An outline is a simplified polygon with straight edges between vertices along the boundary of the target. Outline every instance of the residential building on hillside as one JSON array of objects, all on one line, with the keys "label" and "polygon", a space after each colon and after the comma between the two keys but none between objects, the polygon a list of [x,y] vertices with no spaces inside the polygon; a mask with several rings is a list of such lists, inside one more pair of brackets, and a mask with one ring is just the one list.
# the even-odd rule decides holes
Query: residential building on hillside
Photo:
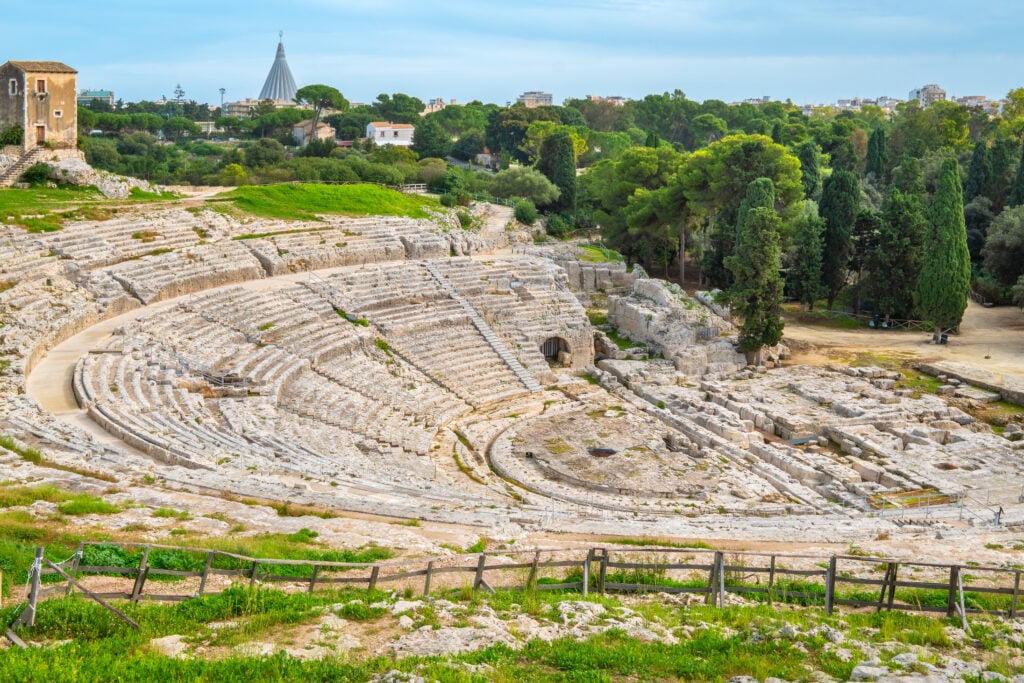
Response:
[{"label": "residential building on hillside", "polygon": [[447,106],[457,106],[457,99],[451,99],[446,103],[443,98],[434,98],[429,100],[428,101],[424,109],[421,113],[421,115],[425,115],[437,112],[442,110]]},{"label": "residential building on hillside", "polygon": [[947,96],[946,91],[936,84],[929,84],[917,89],[911,90],[908,96],[910,100],[918,100],[921,107],[925,108],[938,101],[945,101]]},{"label": "residential building on hillside", "polygon": [[62,63],[50,61],[9,61],[0,66],[0,80],[2,91],[0,95],[0,133],[19,126],[24,133],[22,147],[26,152],[38,146],[75,149],[77,145],[77,71]]},{"label": "residential building on hillside", "polygon": [[526,91],[517,98],[517,103],[522,103],[528,108],[533,108],[543,106],[553,106],[553,94],[539,91]]},{"label": "residential building on hillside", "polygon": [[315,131],[313,129],[313,120],[307,120],[299,123],[292,127],[292,135],[298,145],[303,146],[310,142],[324,140],[334,140],[336,136],[336,131],[332,126],[322,121],[318,121]]},{"label": "residential building on hillside", "polygon": [[392,145],[404,147],[412,146],[413,140],[414,126],[410,124],[383,122],[371,122],[367,125],[366,132],[366,138],[374,140],[375,145]]}]

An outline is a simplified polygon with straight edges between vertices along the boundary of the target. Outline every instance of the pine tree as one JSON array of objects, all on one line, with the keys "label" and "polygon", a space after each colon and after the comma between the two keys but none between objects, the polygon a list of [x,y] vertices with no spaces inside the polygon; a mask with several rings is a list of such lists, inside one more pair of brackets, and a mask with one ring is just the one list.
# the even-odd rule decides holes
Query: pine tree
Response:
[{"label": "pine tree", "polygon": [[1017,206],[1024,205],[1024,147],[1022,147],[1022,152],[1015,179],[1011,187],[1006,206]]},{"label": "pine tree", "polygon": [[974,148],[967,176],[964,183],[963,202],[969,202],[979,195],[988,195],[992,180],[992,162],[988,145],[985,141],[978,141]]},{"label": "pine tree", "polygon": [[575,213],[577,190],[576,163],[575,151],[572,139],[568,131],[560,130],[547,137],[542,144],[540,156],[537,167],[560,191],[560,195],[557,201],[552,205],[552,209],[557,212],[571,215]]},{"label": "pine tree", "polygon": [[819,217],[816,204],[806,200],[804,213],[798,218],[795,225],[794,247],[794,261],[789,271],[790,285],[793,295],[809,310],[813,310],[815,301],[825,293],[822,281],[823,239],[824,221]]},{"label": "pine tree", "polygon": [[763,347],[777,344],[781,339],[784,324],[781,319],[781,305],[783,289],[783,282],[780,272],[781,259],[779,230],[782,223],[774,208],[756,207],[749,211],[738,235],[735,253],[726,259],[726,266],[732,271],[735,284],[729,295],[735,311],[743,320],[739,333],[739,351],[748,354],[755,354],[755,363],[760,365],[760,352]]},{"label": "pine tree", "polygon": [[819,149],[816,143],[812,141],[808,141],[799,147],[797,155],[801,165],[802,179],[805,197],[809,199],[817,200],[821,191],[821,174],[819,164]]},{"label": "pine tree", "polygon": [[835,172],[824,182],[819,212],[825,223],[823,259],[822,270],[828,308],[832,310],[835,299],[847,282],[847,272],[852,246],[852,235],[860,204],[860,186],[856,175],[851,172],[839,170]]},{"label": "pine tree", "polygon": [[937,180],[930,210],[930,229],[919,281],[922,314],[927,318],[935,324],[933,339],[938,344],[943,329],[959,326],[967,306],[971,270],[963,208],[963,196],[957,160],[952,157],[944,162]]},{"label": "pine tree", "polygon": [[875,304],[875,310],[888,319],[892,317],[907,319],[913,317],[916,306],[917,287],[923,258],[928,227],[920,201],[913,195],[906,195],[898,190],[892,189],[883,207],[876,243],[867,256],[867,267],[868,273],[867,292]]},{"label": "pine tree", "polygon": [[881,128],[874,129],[869,138],[866,160],[865,173],[874,175],[875,178],[880,181],[885,177],[886,168],[888,164],[887,137],[885,130]]}]

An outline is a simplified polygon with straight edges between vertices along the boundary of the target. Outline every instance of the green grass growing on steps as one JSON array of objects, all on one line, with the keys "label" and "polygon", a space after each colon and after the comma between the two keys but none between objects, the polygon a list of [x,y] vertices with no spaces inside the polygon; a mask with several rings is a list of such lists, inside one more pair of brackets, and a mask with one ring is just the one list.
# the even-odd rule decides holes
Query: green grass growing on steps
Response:
[{"label": "green grass growing on steps", "polygon": [[415,218],[428,218],[427,209],[439,207],[437,200],[419,195],[408,195],[372,184],[330,185],[306,184],[283,184],[271,186],[244,186],[218,196],[217,200],[229,201],[238,209],[246,213],[261,217],[288,220],[318,220],[318,215],[327,214],[355,216],[373,215],[404,216]]}]

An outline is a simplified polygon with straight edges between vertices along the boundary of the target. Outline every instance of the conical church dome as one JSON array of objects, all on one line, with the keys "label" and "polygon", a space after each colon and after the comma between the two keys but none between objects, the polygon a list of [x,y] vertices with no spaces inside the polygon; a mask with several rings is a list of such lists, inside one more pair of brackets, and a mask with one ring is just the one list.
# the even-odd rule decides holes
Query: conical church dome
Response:
[{"label": "conical church dome", "polygon": [[294,100],[297,89],[296,84],[286,60],[283,41],[278,43],[276,57],[259,96],[259,100],[290,101]]}]

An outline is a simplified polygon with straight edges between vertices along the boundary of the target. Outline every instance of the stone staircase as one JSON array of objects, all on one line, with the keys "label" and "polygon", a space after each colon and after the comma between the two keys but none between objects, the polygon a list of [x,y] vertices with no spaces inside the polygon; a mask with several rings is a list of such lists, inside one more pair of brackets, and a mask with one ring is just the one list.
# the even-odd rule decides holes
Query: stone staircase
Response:
[{"label": "stone staircase", "polygon": [[457,291],[448,279],[444,277],[430,261],[424,261],[424,266],[446,294],[460,304],[474,325],[492,348],[529,391],[534,392],[542,390],[542,386],[536,379],[522,364],[515,355],[487,323],[483,320],[469,301]]},{"label": "stone staircase", "polygon": [[21,155],[21,156],[16,162],[5,170],[0,175],[0,188],[7,188],[14,184],[28,168],[39,161],[44,157],[47,150],[43,147],[36,147]]}]

